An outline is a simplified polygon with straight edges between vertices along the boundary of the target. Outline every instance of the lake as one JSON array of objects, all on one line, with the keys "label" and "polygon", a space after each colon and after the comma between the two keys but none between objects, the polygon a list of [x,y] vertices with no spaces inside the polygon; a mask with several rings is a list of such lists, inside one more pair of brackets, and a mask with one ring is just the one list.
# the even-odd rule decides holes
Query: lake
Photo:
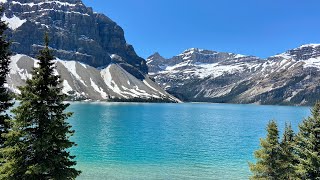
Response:
[{"label": "lake", "polygon": [[72,154],[77,156],[78,163],[77,168],[83,171],[79,179],[98,179],[132,179],[136,180],[143,179],[224,179],[248,179],[250,173],[247,162],[254,162],[253,153],[259,146],[259,138],[266,135],[265,128],[270,119],[274,119],[279,123],[279,130],[283,131],[285,122],[290,122],[296,131],[301,120],[310,114],[310,107],[268,106],[248,105],[212,104],[154,104],[132,103],[72,103],[68,111],[75,112],[70,121],[76,133],[72,139],[79,145],[72,149]]}]

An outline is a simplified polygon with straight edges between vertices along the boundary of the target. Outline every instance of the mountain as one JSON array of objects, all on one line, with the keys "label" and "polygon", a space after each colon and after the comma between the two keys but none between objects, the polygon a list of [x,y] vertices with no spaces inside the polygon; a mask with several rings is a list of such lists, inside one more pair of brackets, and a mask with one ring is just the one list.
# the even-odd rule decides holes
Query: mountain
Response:
[{"label": "mountain", "polygon": [[24,54],[34,58],[42,47],[44,33],[48,31],[50,38],[50,46],[54,51],[55,56],[60,59],[67,60],[78,61],[94,67],[102,67],[108,65],[113,62],[118,64],[123,68],[138,78],[143,80],[143,76],[148,70],[144,59],[137,56],[132,46],[126,43],[123,29],[105,15],[93,12],[92,8],[86,7],[81,0],[2,0],[5,10],[2,19],[9,23],[10,29],[7,36],[13,41],[12,50],[19,54]]},{"label": "mountain", "polygon": [[227,53],[205,50],[195,48],[189,49],[180,54],[169,59],[165,59],[158,53],[151,56],[146,60],[150,70],[149,74],[164,88],[170,93],[180,98],[185,101],[200,102],[233,103],[279,104],[292,105],[312,105],[316,100],[320,98],[320,44],[307,44],[295,49],[290,50],[284,53],[264,59],[253,56],[248,56],[231,53]]},{"label": "mountain", "polygon": [[[70,100],[101,100],[124,101],[158,101],[177,102],[178,100],[170,95],[162,89],[154,82],[147,77],[142,81],[138,79],[126,71],[118,64],[111,64],[104,68],[100,69],[75,61],[64,61],[57,59],[55,62],[55,66],[57,67],[56,74],[62,77],[63,81],[62,83],[64,87],[62,91],[70,97]],[[32,77],[31,74],[32,68],[38,66],[38,60],[32,58],[25,55],[18,54],[11,57],[10,71],[8,78],[8,82],[7,86],[12,92],[19,93],[18,87],[24,85],[26,80]]]},{"label": "mountain", "polygon": [[12,50],[15,55],[12,58],[11,70],[8,79],[8,87],[14,92],[19,93],[18,86],[24,85],[27,78],[31,78],[31,71],[33,66],[37,65],[35,57],[43,46],[43,39],[45,32],[48,32],[50,40],[49,46],[56,58],[57,73],[64,79],[63,83],[64,87],[63,91],[70,96],[71,100],[81,100],[85,99],[98,100],[127,101],[165,101],[174,102],[179,101],[167,93],[162,89],[147,76],[148,68],[145,60],[136,54],[133,47],[126,43],[123,29],[105,15],[99,13],[93,12],[92,8],[86,7],[81,0],[0,0],[0,3],[4,6],[5,10],[0,19],[8,23],[9,29],[6,33],[8,37],[12,42]]}]

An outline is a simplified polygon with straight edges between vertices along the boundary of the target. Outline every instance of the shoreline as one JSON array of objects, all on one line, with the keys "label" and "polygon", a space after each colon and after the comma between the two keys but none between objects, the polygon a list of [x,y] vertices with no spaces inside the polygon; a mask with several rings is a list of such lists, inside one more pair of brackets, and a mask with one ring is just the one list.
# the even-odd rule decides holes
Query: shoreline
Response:
[{"label": "shoreline", "polygon": [[231,103],[225,103],[207,102],[161,102],[143,101],[115,101],[97,100],[88,100],[70,101],[69,100],[64,102],[71,103],[101,103],[120,104],[196,104],[202,104],[221,105],[238,105],[257,106],[270,106],[289,107],[312,107],[312,105],[293,105],[275,104],[261,104],[253,103],[249,104]]}]

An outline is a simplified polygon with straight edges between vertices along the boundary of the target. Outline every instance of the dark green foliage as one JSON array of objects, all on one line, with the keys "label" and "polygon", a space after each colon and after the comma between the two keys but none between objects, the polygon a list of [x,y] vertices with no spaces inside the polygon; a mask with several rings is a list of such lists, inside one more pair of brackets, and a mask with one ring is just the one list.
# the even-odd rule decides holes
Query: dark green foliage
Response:
[{"label": "dark green foliage", "polygon": [[271,179],[273,180],[280,179],[281,173],[281,168],[280,153],[281,153],[279,141],[279,133],[277,125],[275,121],[271,121],[268,125],[267,130],[267,138],[265,139],[261,139],[260,141],[261,149],[256,151],[254,155],[257,159],[257,163],[255,164],[249,163],[250,169],[253,173],[253,175],[250,179]]},{"label": "dark green foliage", "polygon": [[320,180],[320,102],[317,102],[312,111],[312,116],[304,120],[299,127],[299,132],[297,136],[296,144],[296,148],[299,162],[297,166],[297,173],[301,179],[305,179]]},{"label": "dark green foliage", "polygon": [[66,97],[61,92],[60,77],[54,74],[54,66],[53,57],[48,47],[48,37],[46,34],[45,43],[45,48],[40,51],[39,60],[39,67],[35,68],[32,73],[32,79],[27,80],[26,86],[20,88],[21,94],[17,97],[21,101],[19,107],[13,110],[15,117],[12,128],[6,136],[7,137],[6,146],[3,150],[5,158],[5,163],[0,170],[0,179],[28,179],[45,180],[50,179],[57,180],[74,179],[81,173],[72,167],[76,164],[73,156],[68,152],[68,148],[72,147],[76,144],[68,139],[74,132],[66,121],[71,115],[71,113],[65,113],[66,108],[70,105],[62,103]]},{"label": "dark green foliage", "polygon": [[[296,137],[290,125],[286,125],[282,140],[280,144],[277,143],[277,132],[276,124],[272,121],[268,126],[268,135],[266,140],[261,139],[261,149],[255,152],[255,157],[258,159],[257,164],[249,164],[250,168],[253,173],[252,179],[292,179],[315,180],[320,180],[320,102],[317,102],[312,110],[312,115],[301,123],[299,127],[299,132]],[[276,148],[277,144],[279,148]]]},{"label": "dark green foliage", "polygon": [[281,150],[280,155],[281,167],[280,165],[281,171],[281,179],[295,179],[296,175],[295,174],[295,164],[297,164],[296,157],[295,159],[294,152],[294,148],[295,140],[294,142],[295,135],[293,130],[292,129],[291,125],[286,124],[285,129],[280,145]]},{"label": "dark green foliage", "polygon": [[[2,147],[4,143],[5,139],[2,134],[7,132],[9,127],[9,121],[8,123],[9,118],[8,114],[6,112],[13,104],[11,100],[12,100],[12,98],[8,90],[5,86],[6,81],[6,77],[9,72],[10,56],[11,54],[9,48],[10,48],[10,44],[6,39],[6,35],[5,37],[4,33],[7,29],[7,24],[3,21],[0,20],[0,146]],[[1,7],[0,6],[0,13],[1,17],[3,11]]]}]

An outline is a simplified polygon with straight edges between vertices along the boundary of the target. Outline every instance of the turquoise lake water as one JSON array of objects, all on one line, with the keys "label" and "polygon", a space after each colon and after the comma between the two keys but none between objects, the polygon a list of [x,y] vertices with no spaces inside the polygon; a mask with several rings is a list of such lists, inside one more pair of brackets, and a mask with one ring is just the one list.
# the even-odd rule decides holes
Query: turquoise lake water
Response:
[{"label": "turquoise lake water", "polygon": [[250,172],[248,166],[249,161],[254,162],[253,151],[259,148],[259,138],[265,136],[265,127],[269,120],[276,119],[282,132],[285,122],[291,122],[295,130],[302,119],[310,115],[310,107],[304,107],[241,105],[217,104],[169,104],[101,103],[73,103],[69,109],[75,114],[70,120],[76,133],[72,140],[77,142],[78,146],[72,149],[72,154],[77,156],[78,163],[77,168],[83,171],[79,179],[101,180],[106,179],[128,179],[133,180],[148,179],[219,179],[223,180],[230,179],[248,179]]}]

